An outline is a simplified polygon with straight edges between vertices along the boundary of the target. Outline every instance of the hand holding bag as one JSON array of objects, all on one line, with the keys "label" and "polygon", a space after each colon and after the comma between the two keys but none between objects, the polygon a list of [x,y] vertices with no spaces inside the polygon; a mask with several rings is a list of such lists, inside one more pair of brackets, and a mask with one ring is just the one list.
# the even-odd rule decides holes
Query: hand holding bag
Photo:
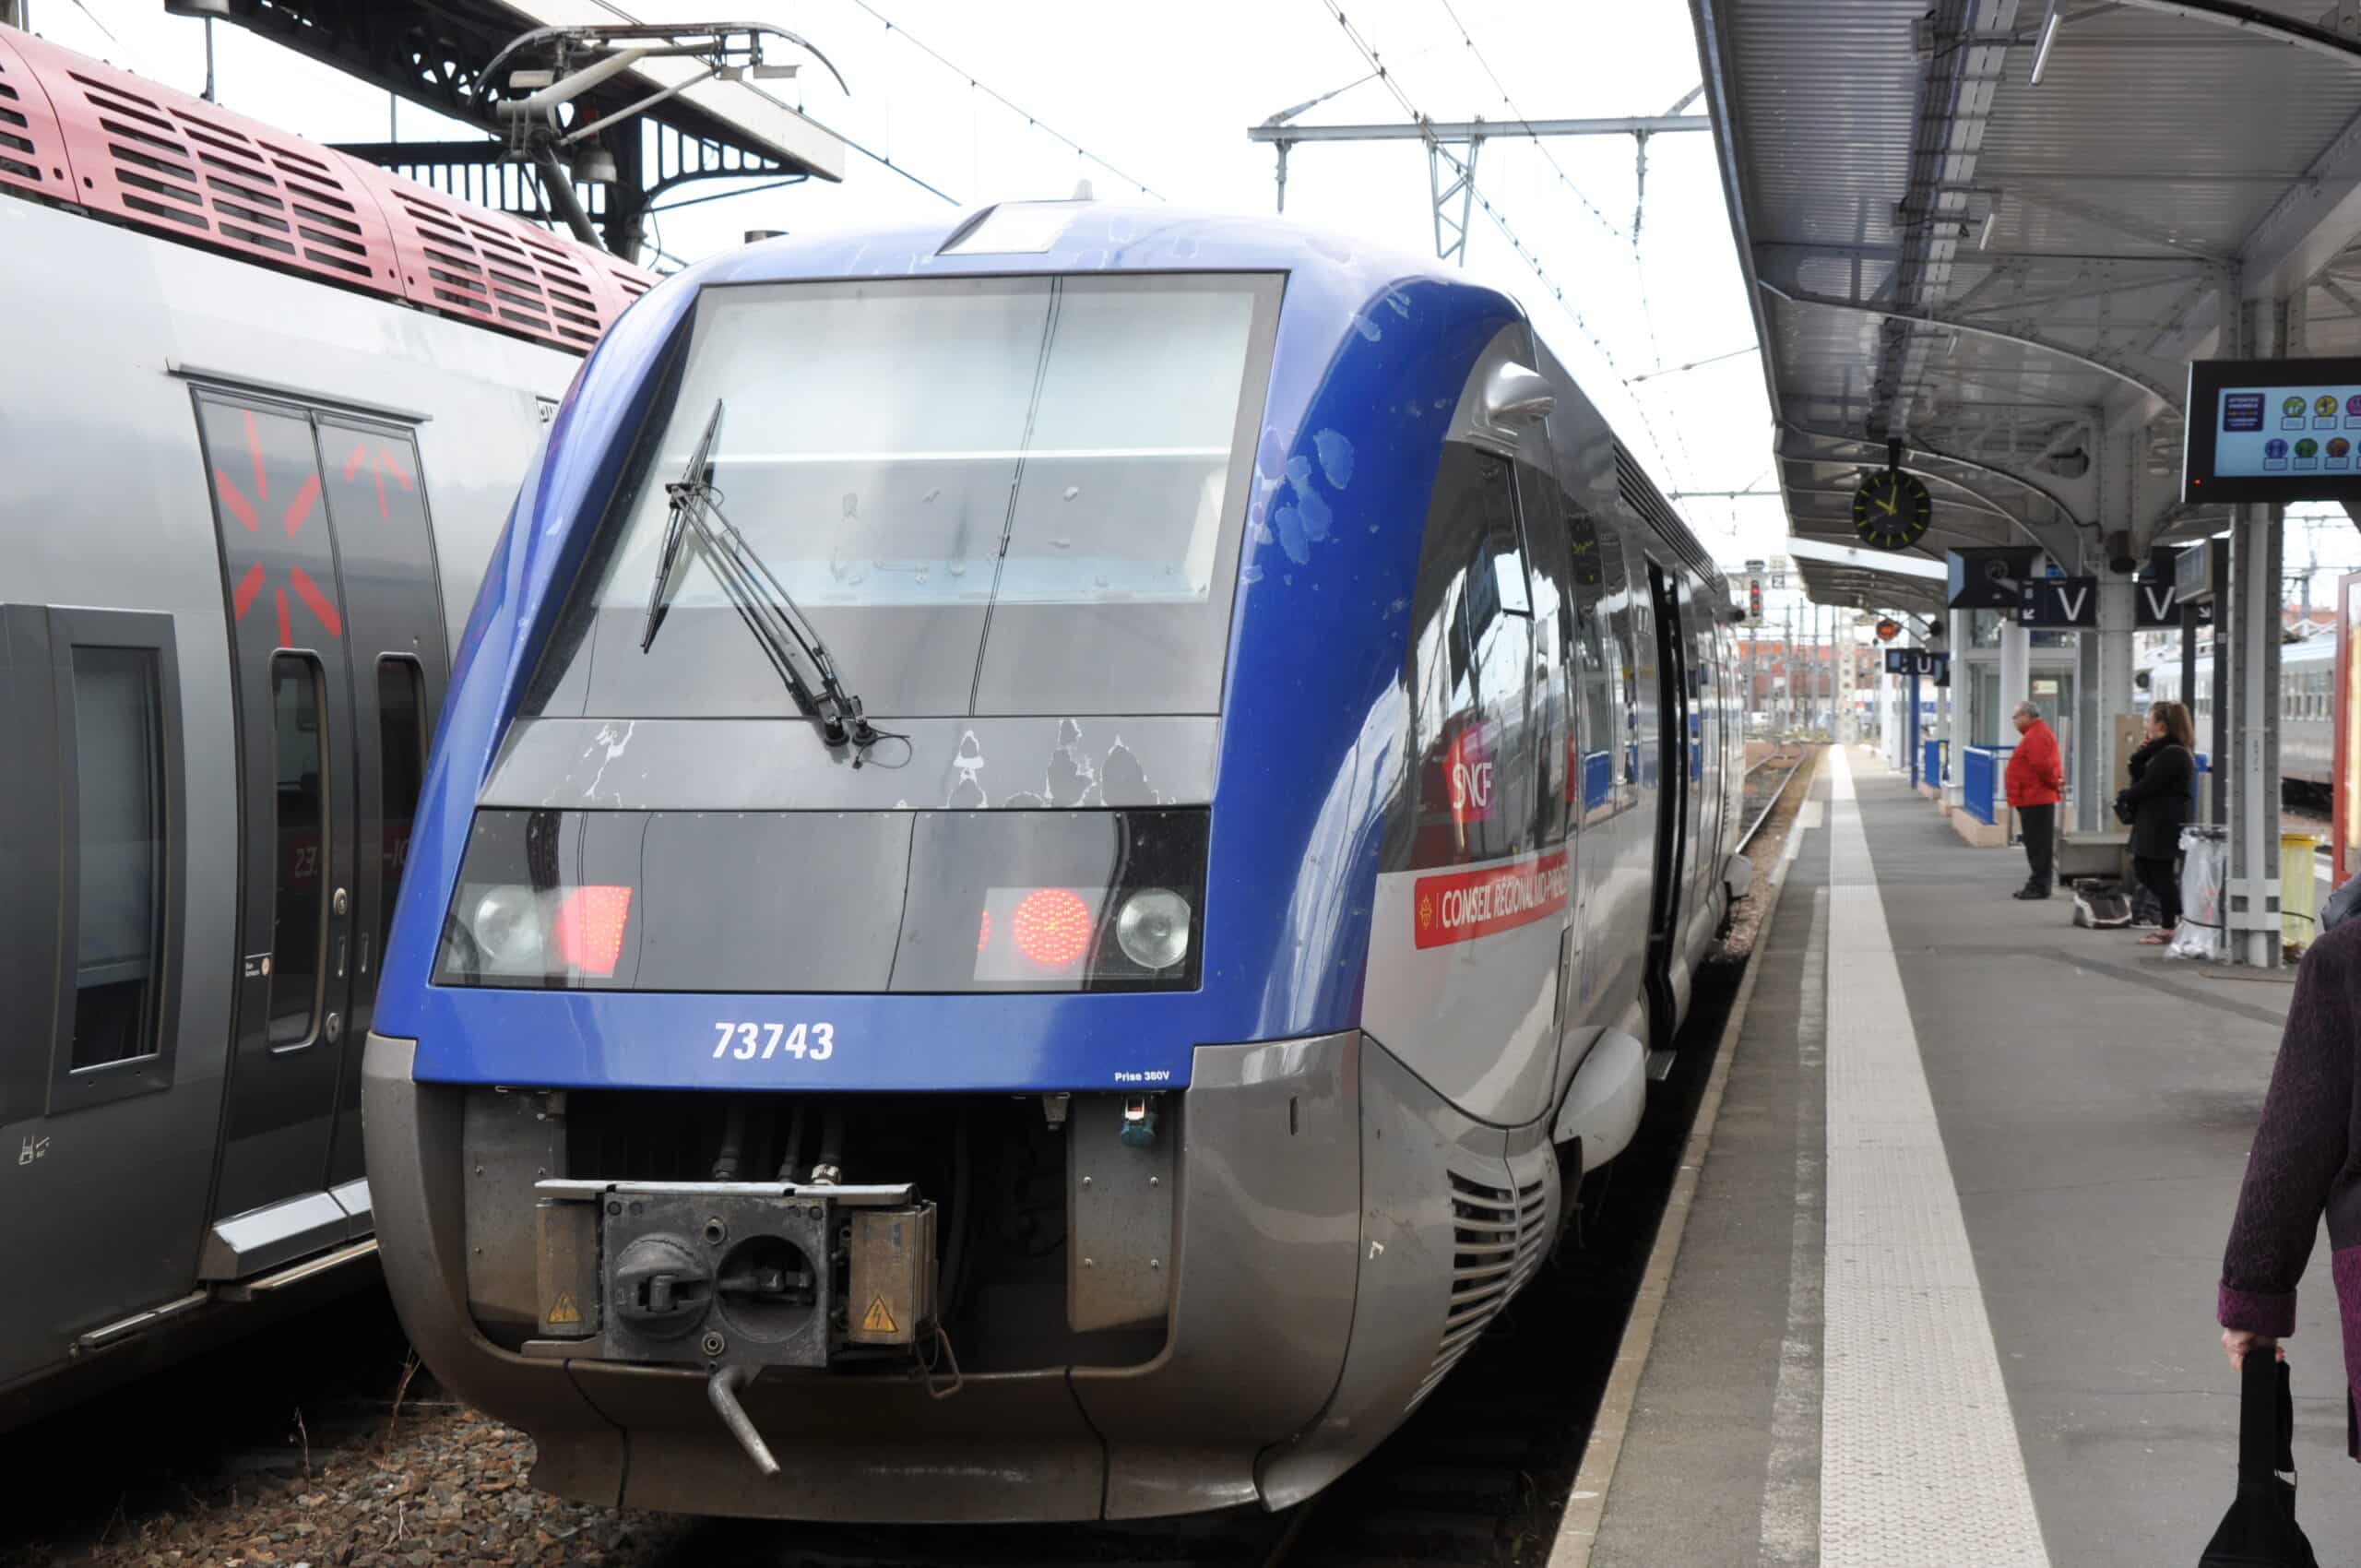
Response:
[{"label": "hand holding bag", "polygon": [[2292,1453],[2293,1410],[2287,1365],[2270,1351],[2248,1351],[2243,1363],[2237,1495],[2200,1560],[2199,1568],[2319,1568],[2317,1557],[2295,1518],[2296,1491]]}]

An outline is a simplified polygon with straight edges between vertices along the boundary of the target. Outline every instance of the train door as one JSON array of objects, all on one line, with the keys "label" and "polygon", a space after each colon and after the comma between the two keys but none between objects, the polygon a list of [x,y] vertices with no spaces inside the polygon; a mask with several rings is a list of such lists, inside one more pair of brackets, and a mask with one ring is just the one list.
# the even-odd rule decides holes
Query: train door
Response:
[{"label": "train door", "polygon": [[368,1206],[359,1174],[357,1067],[388,906],[384,876],[386,815],[414,801],[429,695],[438,694],[445,660],[414,444],[407,434],[258,398],[200,391],[196,398],[229,603],[241,781],[239,968],[211,1230],[199,1265],[205,1278],[239,1278],[366,1231]]},{"label": "train door", "polygon": [[1691,814],[1689,776],[1691,700],[1685,636],[1679,600],[1664,569],[1651,560],[1646,568],[1655,614],[1659,727],[1656,852],[1649,933],[1648,983],[1651,1004],[1652,1047],[1668,1049],[1678,1002],[1673,991],[1672,960],[1681,912]]},{"label": "train door", "polygon": [[338,552],[353,692],[358,840],[354,865],[352,978],[341,1040],[335,1129],[326,1182],[340,1193],[362,1180],[361,1068],[381,961],[407,860],[433,719],[439,711],[448,671],[442,607],[422,476],[413,436],[407,429],[323,414],[314,422],[329,521]]}]

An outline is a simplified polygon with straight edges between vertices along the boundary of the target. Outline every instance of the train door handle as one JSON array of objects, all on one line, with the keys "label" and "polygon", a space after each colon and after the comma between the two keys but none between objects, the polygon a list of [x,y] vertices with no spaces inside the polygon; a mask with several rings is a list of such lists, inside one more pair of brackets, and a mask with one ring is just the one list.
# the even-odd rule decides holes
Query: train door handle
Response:
[{"label": "train door handle", "polygon": [[342,980],[346,974],[349,936],[340,933],[338,939],[334,974],[336,979]]},{"label": "train door handle", "polygon": [[331,899],[332,913],[341,918],[348,912],[349,905],[348,890],[341,885],[334,890]]}]

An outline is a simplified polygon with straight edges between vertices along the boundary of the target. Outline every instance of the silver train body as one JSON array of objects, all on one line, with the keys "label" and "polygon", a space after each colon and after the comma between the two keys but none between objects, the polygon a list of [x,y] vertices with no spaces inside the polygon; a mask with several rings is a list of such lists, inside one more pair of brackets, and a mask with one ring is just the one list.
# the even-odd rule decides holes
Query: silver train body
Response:
[{"label": "silver train body", "polygon": [[[275,1312],[377,1279],[360,1125],[362,1050],[423,760],[453,643],[547,417],[579,366],[579,354],[227,253],[203,203],[235,185],[249,214],[306,202],[296,172],[330,172],[348,194],[366,181],[330,152],[0,28],[0,731],[10,737],[0,791],[0,1428],[19,1423],[107,1383],[268,1321]],[[189,173],[194,208],[166,221],[73,178],[111,148],[148,158],[153,192]],[[73,92],[72,112],[118,127],[98,151],[31,113]],[[487,246],[525,226],[465,208]]]},{"label": "silver train body", "polygon": [[[571,397],[478,613],[436,758],[365,1075],[369,1165],[390,1287],[415,1345],[448,1387],[536,1439],[535,1485],[599,1504],[772,1517],[957,1521],[1143,1517],[1304,1500],[1344,1473],[1436,1386],[1549,1253],[1580,1174],[1627,1146],[1643,1112],[1648,1044],[1667,1045],[1747,869],[1736,855],[1742,770],[1726,585],[1520,310],[1457,275],[1264,220],[1061,204],[1002,209],[943,229],[771,243],[694,267],[644,302],[603,343]],[[850,767],[789,705],[726,600],[711,592],[643,643],[648,529],[718,397],[730,406],[712,482],[796,589],[895,746],[892,766]],[[994,559],[1013,579],[1050,582],[1051,542],[999,519],[1066,505],[1054,544],[1159,564],[1162,531],[1204,546],[1200,609],[1107,612],[1087,576],[1029,600],[1026,639],[978,691],[975,644],[929,638],[854,525],[916,531],[970,491],[994,497],[986,544],[900,544],[919,584]],[[1169,984],[1112,964],[1120,909],[1142,889],[1202,912]],[[1012,480],[999,444],[943,437],[943,386],[1009,398],[1007,426],[1044,449]],[[1108,912],[1065,953],[1003,959],[1037,897]],[[504,909],[580,909],[608,910],[599,952],[563,912],[524,948]],[[989,335],[968,321],[1014,299],[1066,303]],[[1232,352],[1197,312],[1221,296]]]},{"label": "silver train body", "polygon": [[[2333,786],[2335,637],[2318,636],[2283,646],[2280,654],[2279,713],[2281,777],[2284,790],[2325,799]],[[2213,659],[2206,650],[2196,659],[2196,686],[2193,702],[2181,694],[2181,668],[2177,657],[2142,669],[2145,701],[2189,701],[2201,751],[2212,744]]]}]

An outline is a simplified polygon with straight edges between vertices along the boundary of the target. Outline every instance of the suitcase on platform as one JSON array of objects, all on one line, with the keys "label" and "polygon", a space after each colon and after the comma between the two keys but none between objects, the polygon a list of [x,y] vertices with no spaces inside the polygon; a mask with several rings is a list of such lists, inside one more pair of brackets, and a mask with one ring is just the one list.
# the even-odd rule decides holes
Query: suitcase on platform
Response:
[{"label": "suitcase on platform", "polygon": [[2319,1568],[2317,1556],[2295,1518],[2296,1484],[2292,1452],[2293,1409],[2287,1365],[2271,1351],[2255,1350],[2244,1357],[2236,1497],[2199,1561],[2198,1568]]},{"label": "suitcase on platform", "polygon": [[2121,882],[2111,879],[2089,878],[2075,884],[2073,924],[2086,928],[2116,928],[2129,925],[2133,918],[2130,891]]}]

